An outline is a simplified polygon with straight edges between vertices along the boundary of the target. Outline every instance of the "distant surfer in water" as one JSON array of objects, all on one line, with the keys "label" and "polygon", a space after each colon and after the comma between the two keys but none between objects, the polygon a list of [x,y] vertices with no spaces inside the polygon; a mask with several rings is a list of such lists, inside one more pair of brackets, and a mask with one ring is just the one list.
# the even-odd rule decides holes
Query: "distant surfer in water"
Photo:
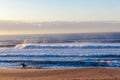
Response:
[{"label": "distant surfer in water", "polygon": [[22,69],[24,69],[28,66],[25,64],[25,62],[20,65],[22,65]]}]

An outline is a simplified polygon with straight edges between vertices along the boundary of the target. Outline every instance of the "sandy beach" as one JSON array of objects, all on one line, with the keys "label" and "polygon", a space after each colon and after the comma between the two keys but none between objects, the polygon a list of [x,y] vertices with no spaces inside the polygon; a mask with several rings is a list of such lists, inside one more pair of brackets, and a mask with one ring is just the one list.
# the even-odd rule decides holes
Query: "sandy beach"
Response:
[{"label": "sandy beach", "polygon": [[5,70],[1,69],[0,72],[0,80],[120,80],[120,69],[113,69],[97,68],[84,68],[76,69],[78,68],[74,69],[76,68],[72,69],[32,69],[16,70]]}]

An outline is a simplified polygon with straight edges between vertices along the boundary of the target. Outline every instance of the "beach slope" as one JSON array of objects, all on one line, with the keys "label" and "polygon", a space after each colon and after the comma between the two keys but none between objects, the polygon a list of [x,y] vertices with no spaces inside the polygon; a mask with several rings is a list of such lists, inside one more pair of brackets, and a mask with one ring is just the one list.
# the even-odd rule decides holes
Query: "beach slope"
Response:
[{"label": "beach slope", "polygon": [[83,68],[77,69],[79,68],[76,68],[72,69],[31,69],[15,70],[5,70],[1,69],[0,72],[0,80],[120,80],[120,69],[113,69],[97,68]]}]

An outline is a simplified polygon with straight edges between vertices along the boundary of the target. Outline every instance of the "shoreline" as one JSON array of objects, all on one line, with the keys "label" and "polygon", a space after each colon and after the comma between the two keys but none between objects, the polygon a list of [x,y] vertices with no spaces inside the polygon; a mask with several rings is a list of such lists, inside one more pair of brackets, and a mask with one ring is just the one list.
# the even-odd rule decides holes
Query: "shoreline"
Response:
[{"label": "shoreline", "polygon": [[0,69],[0,80],[95,80],[93,79],[98,80],[120,80],[120,69],[103,68],[71,68],[67,69],[65,68],[63,69]]}]

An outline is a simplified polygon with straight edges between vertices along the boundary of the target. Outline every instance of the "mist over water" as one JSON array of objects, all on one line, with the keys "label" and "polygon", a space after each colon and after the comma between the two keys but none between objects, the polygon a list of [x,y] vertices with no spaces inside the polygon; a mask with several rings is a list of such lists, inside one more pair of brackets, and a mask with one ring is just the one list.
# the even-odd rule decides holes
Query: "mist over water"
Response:
[{"label": "mist over water", "polygon": [[0,36],[0,68],[7,68],[20,69],[21,67],[21,63],[25,62],[28,66],[35,68],[37,67],[50,68],[64,68],[83,67],[101,67],[120,68],[120,33],[98,33],[94,34],[94,33],[89,34],[85,33],[87,34],[68,34],[48,35],[26,35],[6,36]]}]

